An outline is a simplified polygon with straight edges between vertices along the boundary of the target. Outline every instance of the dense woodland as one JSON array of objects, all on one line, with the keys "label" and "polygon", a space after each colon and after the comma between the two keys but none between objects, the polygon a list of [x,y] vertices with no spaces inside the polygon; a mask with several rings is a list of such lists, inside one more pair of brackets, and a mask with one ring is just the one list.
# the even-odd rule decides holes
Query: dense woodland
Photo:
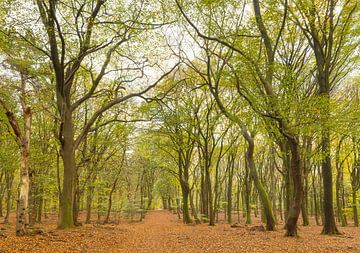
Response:
[{"label": "dense woodland", "polygon": [[103,224],[120,222],[121,217],[133,220],[146,219],[147,211],[161,208],[170,210],[186,223],[217,225],[220,221],[235,225],[242,223],[251,224],[254,217],[260,217],[267,231],[285,228],[285,236],[301,236],[300,226],[318,225],[318,234],[341,234],[343,226],[359,226],[360,172],[360,5],[358,0],[254,0],[250,1],[216,0],[135,0],[33,0],[0,0],[0,216],[4,223],[9,223],[11,214],[16,213],[16,235],[23,236],[31,232],[32,228],[52,215],[58,215],[58,228],[66,229],[91,223]]}]

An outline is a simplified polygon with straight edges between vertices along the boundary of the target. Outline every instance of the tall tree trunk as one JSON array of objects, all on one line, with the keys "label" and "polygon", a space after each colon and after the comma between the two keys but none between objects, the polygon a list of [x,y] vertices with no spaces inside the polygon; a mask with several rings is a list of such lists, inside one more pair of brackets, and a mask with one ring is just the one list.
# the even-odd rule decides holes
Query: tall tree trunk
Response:
[{"label": "tall tree trunk", "polygon": [[9,219],[11,210],[12,192],[12,188],[14,175],[8,171],[7,171],[5,175],[6,189],[6,211],[4,219],[4,224],[8,224],[9,223]]},{"label": "tall tree trunk", "polygon": [[237,222],[240,223],[240,207],[241,191],[240,180],[237,180],[237,187],[236,200],[236,204],[237,218]]},{"label": "tall tree trunk", "polygon": [[1,194],[0,197],[0,217],[3,217],[3,194]]},{"label": "tall tree trunk", "polygon": [[205,172],[205,179],[207,198],[208,202],[209,218],[209,224],[210,226],[214,226],[215,224],[215,216],[213,198],[212,192],[212,188],[210,172],[210,168],[207,166],[206,165]]},{"label": "tall tree trunk", "polygon": [[352,202],[353,212],[354,220],[354,224],[357,228],[359,225],[359,216],[357,206],[357,191],[353,189],[352,194]]},{"label": "tall tree trunk", "polygon": [[190,199],[190,203],[191,213],[194,218],[194,219],[196,223],[196,224],[200,224],[201,222],[198,216],[198,211],[194,203],[194,197],[193,190],[190,189],[189,197]]},{"label": "tall tree trunk", "polygon": [[15,135],[15,137],[20,149],[21,159],[20,164],[19,189],[19,195],[17,201],[16,224],[16,236],[22,236],[26,234],[27,219],[28,211],[28,206],[30,185],[29,166],[29,155],[30,143],[31,127],[32,115],[30,107],[26,104],[26,83],[27,79],[24,73],[21,72],[20,101],[21,106],[22,110],[22,115],[24,122],[24,126],[22,131],[17,120],[14,114],[9,110],[4,102],[0,99],[0,103],[6,111],[6,115],[13,131]]},{"label": "tall tree trunk", "polygon": [[336,202],[338,219],[341,223],[341,226],[345,226],[347,225],[346,216],[343,211],[344,206],[343,205],[342,198],[343,196],[342,195],[344,186],[343,185],[343,173],[342,169],[337,161],[337,166],[336,185]]},{"label": "tall tree trunk", "polygon": [[251,215],[250,199],[251,195],[251,177],[249,172],[249,168],[246,161],[245,168],[245,183],[244,196],[246,212],[246,224],[252,224]]},{"label": "tall tree trunk", "polygon": [[234,158],[231,158],[230,160],[231,164],[229,168],[228,180],[227,189],[227,221],[230,225],[232,222],[232,188],[234,169]]},{"label": "tall tree trunk", "polygon": [[73,222],[74,226],[80,226],[81,224],[78,220],[78,218],[80,210],[80,204],[81,194],[79,182],[79,174],[78,176],[79,170],[77,169],[75,173],[74,186],[74,190],[73,209]]},{"label": "tall tree trunk", "polygon": [[294,136],[288,140],[290,145],[291,151],[291,173],[294,187],[293,192],[293,197],[291,203],[291,208],[290,208],[285,227],[286,227],[286,236],[297,236],[297,223],[299,215],[301,210],[301,206],[303,199],[303,166],[302,161],[300,155],[300,149],[298,141]]},{"label": "tall tree trunk", "polygon": [[202,168],[201,173],[201,199],[200,197],[201,203],[201,212],[202,218],[208,218],[209,216],[208,200],[207,185],[206,183],[205,168]]},{"label": "tall tree trunk", "polygon": [[0,217],[3,217],[3,201],[6,188],[5,174],[2,170],[1,172],[0,177]]},{"label": "tall tree trunk", "polygon": [[319,164],[318,167],[318,175],[319,184],[318,182],[319,188],[319,192],[318,196],[319,204],[319,213],[321,220],[321,225],[324,225],[324,215],[323,208],[324,210],[323,199],[323,187],[321,187],[321,185],[323,181],[322,177],[321,164]]},{"label": "tall tree trunk", "polygon": [[275,156],[275,151],[273,147],[271,147],[270,150],[270,172],[270,197],[272,205],[272,208],[274,212],[274,217],[276,222],[277,220],[277,214],[276,209],[277,211],[276,202],[276,195],[277,187],[275,175],[276,175],[275,170],[275,166],[274,162]]},{"label": "tall tree trunk", "polygon": [[190,191],[189,187],[183,186],[181,187],[182,191],[183,198],[182,200],[183,218],[183,222],[186,224],[191,223],[191,220],[189,208],[189,195]]},{"label": "tall tree trunk", "polygon": [[181,213],[180,209],[181,211],[180,204],[180,200],[177,196],[176,198],[177,212],[178,217],[179,221],[181,218],[181,214],[179,213]]},{"label": "tall tree trunk", "polygon": [[[336,185],[335,191],[336,199],[337,217],[337,221],[340,222],[342,221],[342,209],[341,196],[340,192],[341,186],[340,180],[341,176],[342,169],[340,163],[340,155],[341,145],[344,138],[345,137],[341,137],[338,145],[336,149],[335,160],[337,174],[336,175]],[[344,222],[342,222],[342,226],[344,226],[343,223]]]},{"label": "tall tree trunk", "polygon": [[16,235],[21,236],[25,235],[26,233],[28,202],[30,184],[29,171],[29,147],[30,141],[31,119],[31,112],[29,107],[27,107],[24,112],[25,124],[25,135],[22,141],[21,150],[21,154],[20,177],[20,189],[18,201],[17,212]]},{"label": "tall tree trunk", "polygon": [[314,170],[312,178],[313,197],[314,206],[314,210],[316,225],[320,225],[319,216],[319,207],[317,198],[316,181],[316,170]]},{"label": "tall tree trunk", "polygon": [[[103,213],[103,198],[104,200],[103,193],[99,191],[98,190],[97,199],[97,221],[96,221],[99,225],[101,222],[101,217]],[[129,203],[131,200],[129,197],[128,199]]]},{"label": "tall tree trunk", "polygon": [[[117,183],[119,178],[117,177],[114,181],[112,185],[112,187],[109,193],[108,204],[108,206],[106,216],[104,222],[103,222],[104,224],[109,223],[110,216],[112,205],[112,196],[114,191],[115,191]],[[142,206],[141,207],[142,209]]]},{"label": "tall tree trunk", "polygon": [[[167,201],[168,207],[167,207],[171,212],[172,208],[172,200],[170,196],[167,198]],[[165,201],[166,203],[166,198]]]},{"label": "tall tree trunk", "polygon": [[146,210],[148,210],[152,209],[152,203],[153,197],[151,191],[148,196],[148,200]]},{"label": "tall tree trunk", "polygon": [[308,184],[309,178],[309,174],[311,170],[311,164],[312,144],[312,140],[309,136],[305,136],[303,142],[304,147],[303,164],[304,168],[303,169],[305,185],[304,186],[304,197],[302,205],[302,210],[303,226],[308,226],[309,224],[309,216],[308,211],[309,213],[308,203],[309,203],[308,199],[309,183]]},{"label": "tall tree trunk", "polygon": [[348,170],[350,173],[352,192],[352,201],[354,224],[357,228],[359,225],[359,219],[357,197],[357,192],[360,188],[360,140],[355,137],[352,138],[352,139],[354,147],[354,158],[353,164],[351,170],[349,166]]},{"label": "tall tree trunk", "polygon": [[258,192],[258,195],[260,199],[264,212],[264,214],[266,218],[266,228],[269,232],[275,230],[275,221],[272,208],[272,205],[267,193],[263,185],[258,176],[253,157],[254,149],[254,143],[253,139],[247,131],[243,129],[243,134],[248,144],[246,155],[247,166],[249,167],[250,173],[254,182],[254,184]]},{"label": "tall tree trunk", "polygon": [[179,154],[179,164],[178,162],[179,170],[179,176],[181,189],[182,197],[182,201],[183,221],[185,224],[192,223],[189,209],[189,195],[190,191],[189,182],[189,172],[190,160],[190,156],[185,156],[182,161],[182,157],[180,153]]},{"label": "tall tree trunk", "polygon": [[61,141],[61,155],[63,163],[64,173],[63,181],[62,190],[60,197],[60,208],[59,221],[58,228],[69,228],[74,227],[73,209],[74,191],[74,182],[76,174],[76,167],[75,158],[73,129],[72,116],[69,108],[67,108],[64,117],[62,124],[62,134],[63,138]]},{"label": "tall tree trunk", "polygon": [[48,200],[44,198],[43,201],[43,211],[44,219],[47,219],[48,217],[47,211],[48,209],[48,203],[49,201]]},{"label": "tall tree trunk", "polygon": [[36,200],[37,193],[34,184],[34,180],[31,180],[30,186],[29,188],[29,192],[28,207],[29,205],[28,212],[28,222],[29,226],[33,226],[35,224],[36,220],[37,202],[37,198]]},{"label": "tall tree trunk", "polygon": [[291,205],[291,197],[293,193],[293,185],[291,181],[291,166],[290,151],[287,142],[283,142],[286,143],[281,146],[285,147],[282,149],[283,157],[283,169],[284,173],[283,175],[285,184],[284,185],[284,191],[284,204],[285,202],[284,214],[285,220],[287,220]]},{"label": "tall tree trunk", "polygon": [[280,216],[280,220],[282,221],[284,220],[283,215],[283,197],[282,197],[284,192],[284,188],[285,188],[282,184],[279,188],[278,199],[278,207]]},{"label": "tall tree trunk", "polygon": [[41,223],[42,221],[42,214],[44,201],[43,200],[43,195],[42,197],[43,192],[40,192],[40,195],[38,201],[37,217],[36,221],[37,223]]},{"label": "tall tree trunk", "polygon": [[333,203],[332,171],[330,153],[330,134],[328,129],[324,129],[322,133],[322,139],[321,144],[322,150],[324,157],[321,165],[322,169],[323,183],[323,194],[324,203],[323,207],[324,215],[324,225],[322,233],[325,234],[340,234],[336,226],[334,214]]},{"label": "tall tree trunk", "polygon": [[162,197],[162,201],[163,207],[164,210],[168,209],[168,205],[167,200],[165,197]]},{"label": "tall tree trunk", "polygon": [[323,206],[324,220],[322,234],[332,235],[333,234],[339,234],[335,221],[333,203],[333,190],[331,158],[331,142],[330,135],[331,129],[329,125],[330,115],[330,96],[331,86],[333,81],[331,75],[337,73],[338,69],[334,68],[341,54],[337,54],[344,45],[341,40],[335,39],[336,35],[335,30],[339,28],[339,31],[347,26],[351,15],[339,26],[336,25],[335,12],[337,1],[331,0],[327,0],[325,6],[320,8],[325,8],[325,15],[318,19],[313,19],[314,16],[318,15],[316,7],[313,3],[309,5],[309,9],[308,30],[302,29],[306,33],[315,56],[317,71],[318,96],[320,101],[320,106],[319,110],[321,118],[321,145],[322,159],[321,164],[323,184]]},{"label": "tall tree trunk", "polygon": [[308,208],[308,176],[306,172],[305,173],[305,177],[304,194],[304,198],[301,206],[301,210],[303,222],[303,226],[307,226],[309,225]]},{"label": "tall tree trunk", "polygon": [[86,219],[85,223],[88,224],[92,223],[91,222],[92,203],[92,202],[94,194],[94,189],[96,188],[92,185],[89,185],[87,189],[86,202]]}]

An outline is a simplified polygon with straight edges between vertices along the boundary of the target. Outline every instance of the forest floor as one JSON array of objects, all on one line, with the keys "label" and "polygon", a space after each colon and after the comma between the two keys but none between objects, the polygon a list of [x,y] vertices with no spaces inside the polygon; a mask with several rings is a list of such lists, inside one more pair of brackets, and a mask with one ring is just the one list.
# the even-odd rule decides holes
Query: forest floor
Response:
[{"label": "forest floor", "polygon": [[91,224],[69,230],[57,230],[55,223],[42,225],[41,233],[24,237],[15,237],[14,232],[14,226],[0,224],[0,252],[37,252],[116,252],[133,253],[142,252],[156,253],[171,252],[293,252],[360,252],[360,229],[352,226],[341,228],[343,234],[339,236],[328,236],[320,235],[321,227],[313,225],[305,227],[299,226],[299,238],[290,238],[284,237],[284,230],[280,224],[276,232],[253,231],[254,226],[259,225],[259,221],[255,220],[254,225],[246,226],[241,223],[239,227],[233,228],[226,224],[221,224],[211,227],[205,224],[197,225],[184,225],[175,215],[168,211],[159,210],[149,212],[142,222],[101,225]]}]

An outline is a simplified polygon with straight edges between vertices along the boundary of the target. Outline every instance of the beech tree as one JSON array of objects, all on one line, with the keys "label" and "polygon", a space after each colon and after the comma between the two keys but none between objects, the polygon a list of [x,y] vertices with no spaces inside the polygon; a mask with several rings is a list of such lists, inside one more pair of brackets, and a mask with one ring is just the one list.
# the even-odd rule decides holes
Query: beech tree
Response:
[{"label": "beech tree", "polygon": [[323,122],[321,136],[321,146],[323,154],[322,167],[324,195],[324,218],[325,218],[323,234],[335,234],[339,233],[335,223],[333,203],[331,152],[331,145],[330,137],[331,129],[328,122],[330,115],[330,92],[348,72],[348,67],[352,65],[351,62],[353,51],[359,44],[359,42],[351,43],[352,30],[351,23],[358,4],[357,1],[338,2],[330,0],[328,1],[318,1],[306,3],[302,2],[295,2],[296,10],[303,17],[302,21],[296,16],[294,16],[295,22],[300,26],[312,49],[315,56],[317,75],[318,94],[321,100],[321,118]]}]

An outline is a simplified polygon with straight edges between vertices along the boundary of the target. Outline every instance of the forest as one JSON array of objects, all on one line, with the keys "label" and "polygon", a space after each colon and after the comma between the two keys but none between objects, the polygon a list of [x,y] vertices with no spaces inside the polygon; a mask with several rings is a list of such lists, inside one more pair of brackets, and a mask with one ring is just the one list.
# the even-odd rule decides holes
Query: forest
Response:
[{"label": "forest", "polygon": [[356,0],[43,0],[0,0],[0,252],[360,252],[360,2]]}]

